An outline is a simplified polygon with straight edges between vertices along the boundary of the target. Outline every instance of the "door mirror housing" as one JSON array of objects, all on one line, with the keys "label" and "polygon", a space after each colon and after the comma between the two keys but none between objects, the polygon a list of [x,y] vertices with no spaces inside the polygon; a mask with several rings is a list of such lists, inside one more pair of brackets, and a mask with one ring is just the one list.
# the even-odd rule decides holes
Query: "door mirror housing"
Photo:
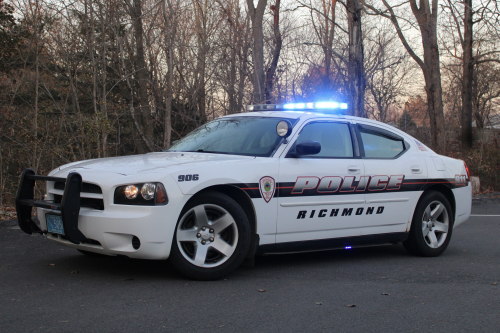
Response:
[{"label": "door mirror housing", "polygon": [[318,154],[321,150],[321,145],[319,142],[315,141],[304,141],[297,144],[296,144],[295,148],[295,152],[291,155],[294,157],[296,157],[304,155],[313,155]]}]

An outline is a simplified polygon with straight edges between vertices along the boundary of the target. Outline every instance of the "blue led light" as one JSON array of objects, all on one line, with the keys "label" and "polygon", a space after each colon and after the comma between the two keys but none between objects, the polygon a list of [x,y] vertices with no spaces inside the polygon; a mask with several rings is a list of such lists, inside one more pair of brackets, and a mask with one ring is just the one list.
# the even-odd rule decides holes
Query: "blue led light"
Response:
[{"label": "blue led light", "polygon": [[343,114],[338,110],[341,109],[345,110],[348,109],[348,104],[330,101],[324,101],[322,102],[293,103],[279,104],[271,104],[247,105],[247,111],[269,111],[290,110],[305,111],[309,110],[314,111],[316,110],[326,112]]},{"label": "blue led light", "polygon": [[352,247],[350,246],[346,246],[345,249],[352,249]]}]

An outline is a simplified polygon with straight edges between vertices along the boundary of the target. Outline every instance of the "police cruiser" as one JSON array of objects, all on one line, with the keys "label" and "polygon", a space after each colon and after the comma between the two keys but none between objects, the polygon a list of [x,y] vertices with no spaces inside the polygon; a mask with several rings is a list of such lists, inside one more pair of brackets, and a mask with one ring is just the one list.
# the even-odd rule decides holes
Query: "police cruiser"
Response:
[{"label": "police cruiser", "polygon": [[[139,155],[89,160],[63,165],[44,177],[29,169],[23,171],[16,199],[19,227],[27,233],[42,233],[53,242],[76,249],[85,254],[120,255],[136,258],[163,260],[169,258],[182,273],[191,278],[205,280],[221,278],[241,265],[243,261],[261,254],[328,249],[349,249],[361,246],[401,243],[412,255],[439,256],[449,244],[453,229],[469,218],[471,209],[471,188],[468,169],[463,161],[439,155],[411,136],[389,125],[367,119],[342,115],[348,104],[331,102],[272,105],[251,105],[246,108],[249,112],[221,117],[198,128],[165,151]],[[35,180],[46,181],[47,192],[44,200],[34,200]],[[40,227],[31,220],[32,207],[36,207]]]}]

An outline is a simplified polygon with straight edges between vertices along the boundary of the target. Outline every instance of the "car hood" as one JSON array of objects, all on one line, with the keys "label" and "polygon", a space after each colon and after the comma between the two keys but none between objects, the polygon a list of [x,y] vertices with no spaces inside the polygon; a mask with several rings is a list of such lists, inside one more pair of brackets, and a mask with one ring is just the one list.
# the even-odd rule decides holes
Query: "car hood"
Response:
[{"label": "car hood", "polygon": [[124,175],[130,175],[144,173],[151,173],[158,172],[165,173],[167,170],[174,171],[175,166],[198,163],[205,163],[213,164],[224,163],[228,161],[249,160],[255,159],[255,157],[233,155],[202,153],[178,152],[158,152],[139,155],[95,159],[72,163],[64,165],[52,171],[51,175],[55,174],[62,175],[62,170],[66,174],[72,171],[79,171],[79,169],[89,170],[104,171]]}]

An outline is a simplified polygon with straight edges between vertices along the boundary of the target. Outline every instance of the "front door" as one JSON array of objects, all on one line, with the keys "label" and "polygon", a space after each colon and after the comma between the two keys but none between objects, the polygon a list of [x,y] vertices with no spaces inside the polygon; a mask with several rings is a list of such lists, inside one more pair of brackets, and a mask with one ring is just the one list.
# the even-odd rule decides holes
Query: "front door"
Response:
[{"label": "front door", "polygon": [[[354,129],[349,122],[325,120],[312,120],[303,125],[296,137],[292,138],[289,149],[284,152],[280,159],[280,165],[278,187],[278,222],[276,239],[277,243],[355,236],[362,234],[365,205],[364,198],[365,182],[363,162],[354,144]],[[295,146],[302,141],[318,141],[321,145],[321,150],[318,154],[297,156]]]}]

